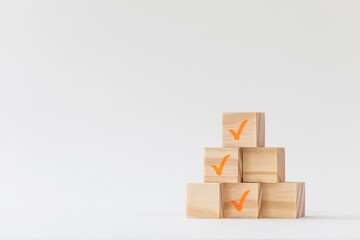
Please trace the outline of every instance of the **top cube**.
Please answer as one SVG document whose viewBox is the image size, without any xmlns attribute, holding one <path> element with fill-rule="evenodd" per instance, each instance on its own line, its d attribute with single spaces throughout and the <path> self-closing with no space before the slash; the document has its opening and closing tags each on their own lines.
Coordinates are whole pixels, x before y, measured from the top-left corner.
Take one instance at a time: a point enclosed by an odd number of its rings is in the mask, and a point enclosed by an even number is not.
<svg viewBox="0 0 360 240">
<path fill-rule="evenodd" d="M 227 112 L 222 114 L 222 146 L 225 147 L 265 147 L 265 114 L 258 112 Z"/>
</svg>

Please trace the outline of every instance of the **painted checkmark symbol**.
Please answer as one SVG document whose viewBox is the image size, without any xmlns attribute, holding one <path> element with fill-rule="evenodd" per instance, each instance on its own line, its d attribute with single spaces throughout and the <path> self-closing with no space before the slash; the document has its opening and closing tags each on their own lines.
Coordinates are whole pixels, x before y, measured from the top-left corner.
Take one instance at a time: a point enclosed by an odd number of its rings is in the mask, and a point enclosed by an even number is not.
<svg viewBox="0 0 360 240">
<path fill-rule="evenodd" d="M 215 171 L 217 175 L 221 176 L 223 169 L 224 166 L 226 161 L 231 155 L 226 155 L 222 160 L 218 168 L 216 165 L 211 165 Z"/>
<path fill-rule="evenodd" d="M 233 204 L 237 211 L 241 211 L 243 208 L 243 204 L 246 198 L 250 191 L 251 190 L 248 190 L 244 192 L 241 198 L 239 203 L 238 203 L 235 201 L 231 201 L 232 205 Z"/>
<path fill-rule="evenodd" d="M 235 140 L 239 140 L 240 139 L 240 135 L 243 130 L 243 129 L 245 125 L 248 121 L 248 119 L 247 119 L 243 121 L 242 122 L 239 127 L 237 132 L 236 133 L 233 129 L 229 129 L 229 131 L 233 136 Z"/>
</svg>

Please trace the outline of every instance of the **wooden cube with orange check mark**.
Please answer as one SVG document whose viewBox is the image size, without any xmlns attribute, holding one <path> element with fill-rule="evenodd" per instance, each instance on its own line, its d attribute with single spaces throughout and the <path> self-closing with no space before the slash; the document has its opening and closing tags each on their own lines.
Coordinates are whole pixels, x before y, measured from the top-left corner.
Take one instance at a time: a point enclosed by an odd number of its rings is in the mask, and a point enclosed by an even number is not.
<svg viewBox="0 0 360 240">
<path fill-rule="evenodd" d="M 285 182 L 285 148 L 263 147 L 254 147 L 252 148 L 242 148 L 243 156 L 242 154 L 243 164 L 243 182 L 249 182 L 272 183 Z"/>
<path fill-rule="evenodd" d="M 285 182 L 283 183 L 266 183 L 262 184 L 262 218 L 297 218 L 305 216 L 305 182 Z"/>
<path fill-rule="evenodd" d="M 204 182 L 230 183 L 237 183 L 242 181 L 242 148 L 204 148 Z"/>
<path fill-rule="evenodd" d="M 222 147 L 265 147 L 265 114 L 258 112 L 224 112 L 222 115 Z"/>
<path fill-rule="evenodd" d="M 262 195 L 261 192 L 261 183 L 225 183 L 223 193 L 224 218 L 260 218 L 261 200 Z"/>
</svg>

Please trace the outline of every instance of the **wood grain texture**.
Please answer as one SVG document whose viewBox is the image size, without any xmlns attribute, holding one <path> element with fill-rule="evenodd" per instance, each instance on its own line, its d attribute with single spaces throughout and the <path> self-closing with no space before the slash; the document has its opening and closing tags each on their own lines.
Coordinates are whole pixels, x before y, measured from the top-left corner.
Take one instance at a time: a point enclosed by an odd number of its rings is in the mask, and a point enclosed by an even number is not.
<svg viewBox="0 0 360 240">
<path fill-rule="evenodd" d="M 268 148 L 260 147 L 258 148 L 243 148 L 243 172 L 242 176 L 243 178 L 243 182 L 253 182 L 270 183 L 285 182 L 285 148 Z"/>
<path fill-rule="evenodd" d="M 222 202 L 223 188 L 222 184 L 218 183 L 187 183 L 186 192 L 187 190 L 186 199 L 186 216 L 193 218 L 223 218 L 223 207 Z"/>
<path fill-rule="evenodd" d="M 261 183 L 225 183 L 224 186 L 223 198 L 224 210 L 224 218 L 260 218 L 261 200 Z M 251 191 L 246 195 L 245 201 L 243 203 L 241 211 L 237 210 L 234 205 L 231 201 L 235 201 L 235 202 L 239 203 L 245 191 L 249 190 Z"/>
<path fill-rule="evenodd" d="M 222 147 L 261 147 L 265 146 L 265 114 L 257 112 L 224 112 L 222 115 Z M 237 132 L 242 122 L 247 119 L 248 120 L 243 129 L 238 140 L 234 139 L 234 136 L 228 131 L 231 129 Z"/>
<path fill-rule="evenodd" d="M 285 148 L 277 148 L 277 182 L 285 182 Z"/>
<path fill-rule="evenodd" d="M 242 181 L 242 149 L 238 148 L 204 148 L 204 182 L 232 183 L 237 183 Z M 226 155 L 231 155 L 227 159 L 223 167 L 221 176 L 217 175 L 212 165 L 219 167 L 223 159 Z"/>
<path fill-rule="evenodd" d="M 297 184 L 297 198 L 296 202 L 297 210 L 297 217 L 304 217 L 305 215 L 305 183 L 303 182 Z"/>
<path fill-rule="evenodd" d="M 257 113 L 257 120 L 258 118 L 257 125 L 257 147 L 264 147 L 265 145 L 265 113 Z"/>
<path fill-rule="evenodd" d="M 305 216 L 305 182 L 287 182 L 285 183 L 266 183 L 262 184 L 262 208 L 261 210 L 263 218 L 296 218 Z"/>
</svg>

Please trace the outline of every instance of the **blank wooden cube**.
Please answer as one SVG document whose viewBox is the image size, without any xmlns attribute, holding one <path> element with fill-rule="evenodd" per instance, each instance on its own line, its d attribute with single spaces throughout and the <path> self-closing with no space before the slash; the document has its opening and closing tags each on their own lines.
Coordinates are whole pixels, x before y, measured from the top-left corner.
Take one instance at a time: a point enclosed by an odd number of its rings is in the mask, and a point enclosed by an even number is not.
<svg viewBox="0 0 360 240">
<path fill-rule="evenodd" d="M 270 183 L 285 182 L 285 148 L 243 148 L 243 182 L 253 182 Z"/>
<path fill-rule="evenodd" d="M 258 112 L 226 112 L 222 114 L 222 147 L 265 147 L 265 114 Z"/>
<path fill-rule="evenodd" d="M 224 186 L 223 198 L 224 210 L 224 218 L 260 218 L 261 200 L 261 183 L 225 183 Z"/>
<path fill-rule="evenodd" d="M 186 208 L 186 216 L 194 218 L 223 218 L 222 195 L 222 185 L 219 183 L 187 183 Z"/>
<path fill-rule="evenodd" d="M 232 183 L 237 183 L 242 181 L 242 150 L 239 148 L 204 148 L 204 182 Z"/>
<path fill-rule="evenodd" d="M 262 184 L 262 218 L 296 218 L 305 216 L 305 182 L 287 182 L 285 183 L 266 183 Z"/>
</svg>

